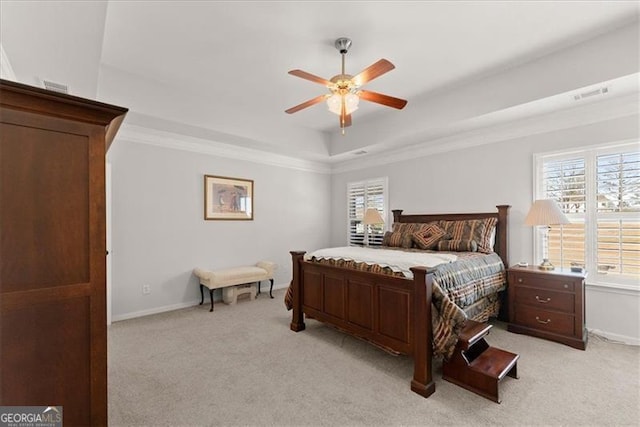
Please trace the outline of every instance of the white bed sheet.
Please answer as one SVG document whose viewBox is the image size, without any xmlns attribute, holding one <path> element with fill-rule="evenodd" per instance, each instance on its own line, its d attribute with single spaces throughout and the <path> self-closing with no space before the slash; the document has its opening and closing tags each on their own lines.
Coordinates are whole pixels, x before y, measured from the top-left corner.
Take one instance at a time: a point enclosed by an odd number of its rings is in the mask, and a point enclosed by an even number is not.
<svg viewBox="0 0 640 427">
<path fill-rule="evenodd" d="M 409 252 L 398 250 L 376 248 L 358 247 L 337 247 L 321 249 L 310 253 L 305 254 L 304 259 L 308 260 L 314 257 L 317 259 L 339 259 L 352 260 L 356 262 L 363 262 L 369 264 L 377 264 L 384 267 L 389 267 L 395 272 L 401 272 L 408 278 L 412 278 L 413 275 L 409 268 L 421 266 L 428 268 L 432 268 L 442 264 L 456 261 L 457 256 L 449 253 L 415 252 L 416 251 Z"/>
</svg>

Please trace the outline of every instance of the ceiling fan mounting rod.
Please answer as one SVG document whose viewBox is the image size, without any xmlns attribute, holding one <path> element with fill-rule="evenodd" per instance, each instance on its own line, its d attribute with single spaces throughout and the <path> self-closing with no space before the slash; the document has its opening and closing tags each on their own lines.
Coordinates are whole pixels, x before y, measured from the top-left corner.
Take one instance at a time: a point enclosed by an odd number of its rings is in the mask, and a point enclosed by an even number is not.
<svg viewBox="0 0 640 427">
<path fill-rule="evenodd" d="M 335 44 L 334 44 L 337 50 L 338 49 L 342 57 L 342 63 L 341 74 L 344 75 L 345 73 L 345 56 L 349 49 L 352 43 L 351 39 L 345 37 L 341 37 L 341 38 L 336 39 Z"/>
</svg>

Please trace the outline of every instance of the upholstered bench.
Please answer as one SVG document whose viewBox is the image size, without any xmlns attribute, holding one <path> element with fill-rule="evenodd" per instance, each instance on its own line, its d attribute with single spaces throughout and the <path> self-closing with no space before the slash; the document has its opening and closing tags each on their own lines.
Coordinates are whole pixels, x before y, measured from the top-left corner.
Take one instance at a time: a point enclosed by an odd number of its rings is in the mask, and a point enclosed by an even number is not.
<svg viewBox="0 0 640 427">
<path fill-rule="evenodd" d="M 259 289 L 259 285 L 262 280 L 270 280 L 271 285 L 270 290 L 270 295 L 273 299 L 272 293 L 274 272 L 277 264 L 267 261 L 260 261 L 254 266 L 245 266 L 211 271 L 198 268 L 194 269 L 194 273 L 199 279 L 201 298 L 200 306 L 204 301 L 204 287 L 206 286 L 209 290 L 211 305 L 210 313 L 214 309 L 213 297 L 213 291 L 219 288 L 223 288 L 223 302 L 230 304 L 234 304 L 237 299 L 237 295 L 248 292 L 242 288 L 236 289 L 237 285 L 244 285 L 258 282 L 258 293 L 260 293 Z M 255 286 L 248 287 L 252 297 L 256 297 Z"/>
</svg>

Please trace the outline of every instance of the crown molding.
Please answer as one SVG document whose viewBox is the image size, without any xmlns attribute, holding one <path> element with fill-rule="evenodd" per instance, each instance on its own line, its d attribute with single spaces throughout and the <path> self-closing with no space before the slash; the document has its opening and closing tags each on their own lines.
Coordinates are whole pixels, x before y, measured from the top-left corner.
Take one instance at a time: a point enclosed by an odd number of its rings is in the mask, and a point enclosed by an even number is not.
<svg viewBox="0 0 640 427">
<path fill-rule="evenodd" d="M 0 42 L 0 74 L 1 78 L 8 80 L 16 81 L 16 77 L 9 60 L 3 47 Z"/>
<path fill-rule="evenodd" d="M 239 146 L 170 132 L 162 131 L 135 125 L 123 124 L 115 139 L 167 148 L 180 150 L 245 161 L 314 173 L 331 174 L 331 166 L 327 163 L 302 159 Z"/>
<path fill-rule="evenodd" d="M 365 169 L 372 167 L 381 166 L 440 153 L 454 151 L 543 133 L 572 128 L 639 114 L 638 92 L 595 103 L 592 103 L 560 111 L 551 112 L 517 120 L 498 125 L 489 126 L 426 141 L 416 144 L 361 156 L 356 158 L 333 163 L 332 173 L 341 173 Z"/>
<path fill-rule="evenodd" d="M 397 147 L 387 147 L 379 151 L 344 160 L 344 153 L 333 157 L 327 156 L 325 160 L 310 160 L 271 152 L 266 150 L 244 147 L 207 138 L 201 138 L 139 125 L 123 124 L 116 138 L 149 145 L 198 153 L 315 173 L 330 174 L 346 172 L 381 166 L 440 153 L 448 152 L 540 134 L 592 124 L 629 116 L 639 116 L 638 90 L 635 86 L 623 90 L 621 95 L 608 99 L 555 110 L 544 110 L 545 106 L 535 105 L 519 106 L 515 116 L 510 110 L 504 110 L 495 115 L 480 116 L 458 124 L 459 132 L 432 138 L 424 136 L 421 142 Z M 634 80 L 635 74 L 624 78 L 625 85 Z M 467 131 L 463 130 L 464 126 L 474 128 Z M 523 114 L 523 107 L 526 115 L 516 118 L 518 114 Z"/>
</svg>

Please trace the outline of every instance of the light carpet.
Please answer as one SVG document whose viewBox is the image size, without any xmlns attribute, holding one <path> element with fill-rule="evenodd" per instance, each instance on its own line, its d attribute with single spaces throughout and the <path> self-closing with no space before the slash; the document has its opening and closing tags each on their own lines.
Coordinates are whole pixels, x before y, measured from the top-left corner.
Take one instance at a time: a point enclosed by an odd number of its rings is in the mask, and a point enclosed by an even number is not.
<svg viewBox="0 0 640 427">
<path fill-rule="evenodd" d="M 507 332 L 503 323 L 497 321 L 487 339 L 490 345 L 520 354 L 518 365 L 519 380 L 507 377 L 500 383 L 502 403 L 497 404 L 442 379 L 441 360 L 435 360 L 436 392 L 427 400 L 409 390 L 413 364 L 407 356 L 394 356 L 313 320 L 307 320 L 305 331 L 295 333 L 289 330 L 290 314 L 283 306 L 284 290 L 274 292 L 275 300 L 262 293 L 257 300 L 240 299 L 235 307 L 216 302 L 214 313 L 210 313 L 208 304 L 115 323 L 109 329 L 109 424 L 115 426 L 292 425 L 368 426 L 419 425 L 638 425 L 640 418 L 640 348 L 611 342 L 591 335 L 585 352 L 557 343 Z"/>
</svg>

